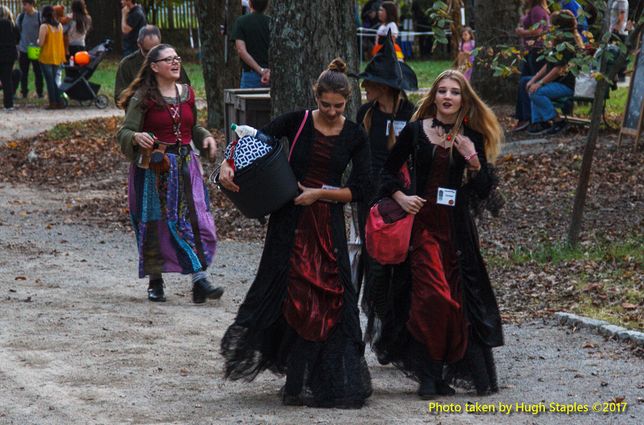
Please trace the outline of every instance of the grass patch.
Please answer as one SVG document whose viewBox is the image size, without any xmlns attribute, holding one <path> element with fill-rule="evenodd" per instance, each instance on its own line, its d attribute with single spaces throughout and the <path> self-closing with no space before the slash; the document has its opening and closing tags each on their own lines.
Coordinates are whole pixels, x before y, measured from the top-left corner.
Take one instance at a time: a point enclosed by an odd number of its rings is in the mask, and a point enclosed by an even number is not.
<svg viewBox="0 0 644 425">
<path fill-rule="evenodd" d="M 564 244 L 544 244 L 532 249 L 521 246 L 505 254 L 500 254 L 493 249 L 485 250 L 484 257 L 491 270 L 501 271 L 507 280 L 518 282 L 519 286 L 510 286 L 509 291 L 517 291 L 529 295 L 520 297 L 525 304 L 523 308 L 530 308 L 541 302 L 553 311 L 562 310 L 606 321 L 610 323 L 638 330 L 644 330 L 644 280 L 641 272 L 644 261 L 644 237 L 639 236 L 614 242 L 598 241 L 589 246 L 580 248 L 571 248 Z"/>
<path fill-rule="evenodd" d="M 640 264 L 644 263 L 644 238 L 635 238 L 635 239 L 611 243 L 598 243 L 587 248 L 573 248 L 564 243 L 558 244 L 549 244 L 541 245 L 533 249 L 521 246 L 516 247 L 511 253 L 508 258 L 503 258 L 494 255 L 490 257 L 498 265 L 525 265 L 531 263 L 535 263 L 540 265 L 547 264 L 556 265 L 570 261 L 578 260 L 597 261 L 606 261 L 614 263 L 618 263 L 621 261 L 634 261 Z"/>
<path fill-rule="evenodd" d="M 64 141 L 69 139 L 77 133 L 81 131 L 85 132 L 86 131 L 84 123 L 81 120 L 76 122 L 67 122 L 56 124 L 52 129 L 47 131 L 45 135 L 45 140 L 56 141 Z"/>
</svg>

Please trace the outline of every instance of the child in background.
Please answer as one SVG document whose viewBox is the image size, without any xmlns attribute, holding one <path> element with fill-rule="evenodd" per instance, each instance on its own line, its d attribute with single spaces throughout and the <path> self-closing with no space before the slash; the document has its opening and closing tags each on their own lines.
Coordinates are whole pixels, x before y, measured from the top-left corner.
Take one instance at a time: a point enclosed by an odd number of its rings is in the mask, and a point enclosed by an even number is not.
<svg viewBox="0 0 644 425">
<path fill-rule="evenodd" d="M 456 68 L 464 74 L 465 78 L 469 81 L 471 77 L 474 58 L 471 54 L 475 47 L 475 43 L 473 31 L 470 27 L 467 26 L 462 28 L 461 33 L 461 41 L 459 45 L 459 53 L 456 62 Z"/>
</svg>

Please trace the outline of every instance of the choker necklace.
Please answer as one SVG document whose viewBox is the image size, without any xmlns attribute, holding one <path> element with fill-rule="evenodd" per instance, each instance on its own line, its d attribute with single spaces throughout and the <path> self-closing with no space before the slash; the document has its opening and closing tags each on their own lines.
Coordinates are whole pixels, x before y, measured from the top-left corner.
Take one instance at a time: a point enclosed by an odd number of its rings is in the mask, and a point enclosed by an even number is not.
<svg viewBox="0 0 644 425">
<path fill-rule="evenodd" d="M 443 129 L 445 133 L 449 133 L 453 128 L 455 124 L 447 124 L 442 122 L 438 119 L 435 116 L 432 120 L 431 128 L 435 128 L 439 127 Z"/>
</svg>

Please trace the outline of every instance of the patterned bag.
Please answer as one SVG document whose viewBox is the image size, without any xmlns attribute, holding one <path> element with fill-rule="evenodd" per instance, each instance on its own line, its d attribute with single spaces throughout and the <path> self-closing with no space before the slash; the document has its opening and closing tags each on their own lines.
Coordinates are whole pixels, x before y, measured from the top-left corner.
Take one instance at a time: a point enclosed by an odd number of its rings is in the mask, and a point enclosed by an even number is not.
<svg viewBox="0 0 644 425">
<path fill-rule="evenodd" d="M 273 147 L 252 136 L 245 136 L 238 140 L 228 144 L 225 153 L 225 159 L 228 160 L 233 159 L 232 164 L 234 169 L 237 171 L 241 170 L 249 166 L 259 159 L 271 152 L 272 148 Z"/>
</svg>

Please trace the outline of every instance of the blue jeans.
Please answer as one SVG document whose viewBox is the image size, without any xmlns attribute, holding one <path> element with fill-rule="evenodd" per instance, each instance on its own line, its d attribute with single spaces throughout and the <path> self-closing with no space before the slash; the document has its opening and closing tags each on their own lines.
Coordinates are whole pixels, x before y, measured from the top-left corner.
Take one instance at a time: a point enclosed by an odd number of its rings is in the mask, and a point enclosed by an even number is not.
<svg viewBox="0 0 644 425">
<path fill-rule="evenodd" d="M 546 122 L 555 118 L 557 114 L 551 100 L 561 99 L 560 98 L 573 96 L 574 92 L 571 88 L 561 83 L 556 82 L 552 82 L 546 84 L 538 89 L 532 94 L 530 96 L 532 120 L 532 123 Z"/>
<path fill-rule="evenodd" d="M 41 62 L 40 66 L 43 74 L 47 89 L 48 96 L 50 104 L 57 104 L 61 103 L 61 99 L 62 93 L 57 85 L 57 81 L 60 77 L 61 71 L 61 67 L 57 65 L 43 64 Z"/>
<path fill-rule="evenodd" d="M 261 76 L 257 72 L 253 71 L 242 71 L 240 86 L 240 88 L 262 88 L 261 80 Z"/>
<path fill-rule="evenodd" d="M 527 91 L 526 86 L 532 77 L 530 76 L 524 76 L 520 78 L 516 107 L 515 116 L 519 121 L 527 121 L 531 120 L 531 106 L 530 97 Z"/>
</svg>

